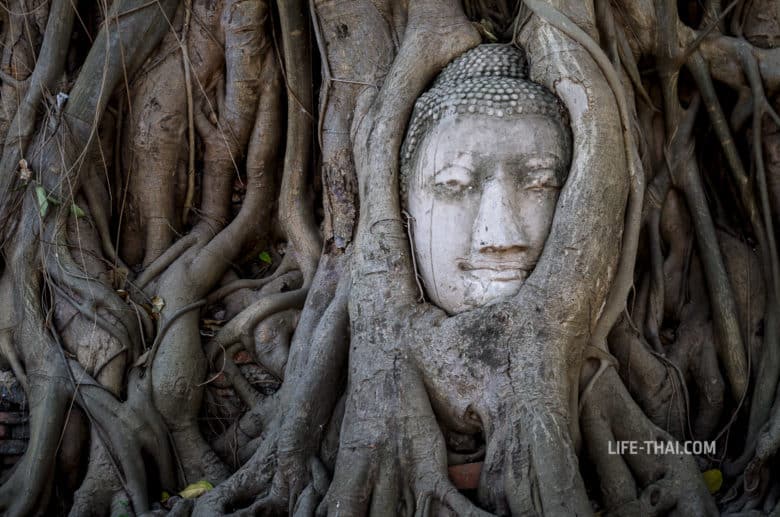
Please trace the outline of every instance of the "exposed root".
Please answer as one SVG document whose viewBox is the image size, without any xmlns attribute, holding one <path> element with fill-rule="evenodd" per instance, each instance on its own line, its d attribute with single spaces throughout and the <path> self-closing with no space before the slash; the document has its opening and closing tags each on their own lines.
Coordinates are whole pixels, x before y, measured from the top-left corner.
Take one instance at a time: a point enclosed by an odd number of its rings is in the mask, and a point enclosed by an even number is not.
<svg viewBox="0 0 780 517">
<path fill-rule="evenodd" d="M 67 386 L 70 380 L 65 376 L 58 377 L 45 374 L 40 375 L 29 371 L 30 388 L 26 395 L 30 409 L 29 421 L 31 428 L 30 439 L 26 452 L 20 460 L 11 476 L 0 488 L 0 511 L 9 516 L 24 516 L 45 510 L 50 496 L 51 481 L 54 471 L 54 463 L 59 436 L 65 420 L 65 409 L 69 404 L 70 395 Z"/>
<path fill-rule="evenodd" d="M 595 386 L 591 395 L 583 401 L 582 427 L 585 444 L 597 469 L 601 484 L 605 491 L 602 495 L 609 515 L 714 515 L 718 515 L 714 502 L 709 494 L 693 458 L 689 456 L 673 454 L 655 454 L 651 451 L 643 450 L 638 454 L 614 455 L 607 449 L 622 441 L 633 440 L 643 444 L 661 442 L 665 444 L 674 441 L 671 436 L 652 424 L 630 397 L 615 370 L 609 369 Z"/>
<path fill-rule="evenodd" d="M 409 515 L 437 515 L 448 510 L 458 515 L 485 516 L 490 514 L 477 508 L 453 487 L 447 476 L 446 453 L 443 437 L 427 400 L 421 378 L 400 361 L 395 361 L 392 368 L 377 376 L 368 390 L 352 391 L 348 401 L 339 454 L 333 479 L 325 499 L 319 507 L 318 515 L 334 514 L 355 516 L 368 514 L 370 510 Z M 379 407 L 385 399 L 381 397 L 383 382 L 385 387 L 394 391 L 396 401 L 391 408 L 382 408 L 378 412 L 366 409 Z"/>
</svg>

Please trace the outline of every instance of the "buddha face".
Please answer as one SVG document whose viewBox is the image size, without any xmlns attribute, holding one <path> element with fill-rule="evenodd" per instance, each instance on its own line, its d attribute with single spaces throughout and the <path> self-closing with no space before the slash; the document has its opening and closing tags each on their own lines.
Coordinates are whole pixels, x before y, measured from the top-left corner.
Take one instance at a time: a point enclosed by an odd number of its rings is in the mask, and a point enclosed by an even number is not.
<svg viewBox="0 0 780 517">
<path fill-rule="evenodd" d="M 550 118 L 539 115 L 503 118 L 477 114 L 456 114 L 440 121 L 428 131 L 410 164 L 407 209 L 413 220 L 413 242 L 417 265 L 429 298 L 448 313 L 453 314 L 506 299 L 516 294 L 538 261 L 551 225 L 560 189 L 568 171 L 569 160 L 567 138 L 560 125 Z"/>
</svg>

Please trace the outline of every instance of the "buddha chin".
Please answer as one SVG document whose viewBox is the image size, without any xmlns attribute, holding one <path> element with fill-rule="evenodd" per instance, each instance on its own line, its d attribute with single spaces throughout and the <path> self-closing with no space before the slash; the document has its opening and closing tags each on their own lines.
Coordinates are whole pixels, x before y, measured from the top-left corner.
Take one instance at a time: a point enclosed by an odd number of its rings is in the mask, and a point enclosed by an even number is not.
<svg viewBox="0 0 780 517">
<path fill-rule="evenodd" d="M 464 305 L 472 307 L 480 307 L 511 298 L 518 293 L 528 275 L 528 271 L 520 270 L 494 271 L 490 270 L 483 273 L 471 272 L 464 280 Z"/>
</svg>

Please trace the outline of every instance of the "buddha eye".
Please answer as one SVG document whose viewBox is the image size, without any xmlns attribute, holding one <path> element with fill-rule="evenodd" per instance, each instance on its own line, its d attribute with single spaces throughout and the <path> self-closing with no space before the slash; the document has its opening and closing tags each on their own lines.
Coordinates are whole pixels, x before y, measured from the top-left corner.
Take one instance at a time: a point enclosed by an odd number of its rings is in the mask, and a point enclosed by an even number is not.
<svg viewBox="0 0 780 517">
<path fill-rule="evenodd" d="M 472 179 L 472 173 L 467 169 L 457 166 L 451 166 L 443 169 L 435 175 L 433 184 L 436 191 L 441 193 L 456 194 L 461 194 L 473 190 Z"/>
<path fill-rule="evenodd" d="M 532 191 L 559 190 L 562 186 L 562 185 L 555 170 L 549 169 L 539 169 L 530 171 L 525 174 L 521 174 L 521 176 L 525 176 L 523 179 L 523 189 Z"/>
</svg>

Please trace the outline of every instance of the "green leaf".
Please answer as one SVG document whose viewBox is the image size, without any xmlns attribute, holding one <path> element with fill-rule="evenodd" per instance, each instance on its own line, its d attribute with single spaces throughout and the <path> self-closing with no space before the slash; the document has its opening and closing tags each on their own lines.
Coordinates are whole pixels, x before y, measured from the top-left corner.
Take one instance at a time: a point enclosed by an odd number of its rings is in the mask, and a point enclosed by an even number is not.
<svg viewBox="0 0 780 517">
<path fill-rule="evenodd" d="M 85 216 L 86 214 L 77 204 L 73 203 L 71 205 L 71 212 L 76 218 L 80 218 Z"/>
<path fill-rule="evenodd" d="M 48 196 L 46 190 L 41 186 L 39 185 L 35 187 L 36 196 L 39 206 L 40 213 L 41 217 L 45 217 L 48 210 L 49 205 L 49 201 Z"/>
<path fill-rule="evenodd" d="M 261 261 L 265 263 L 270 264 L 273 262 L 271 255 L 266 251 L 262 251 L 258 256 Z"/>
</svg>

